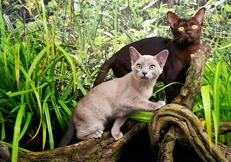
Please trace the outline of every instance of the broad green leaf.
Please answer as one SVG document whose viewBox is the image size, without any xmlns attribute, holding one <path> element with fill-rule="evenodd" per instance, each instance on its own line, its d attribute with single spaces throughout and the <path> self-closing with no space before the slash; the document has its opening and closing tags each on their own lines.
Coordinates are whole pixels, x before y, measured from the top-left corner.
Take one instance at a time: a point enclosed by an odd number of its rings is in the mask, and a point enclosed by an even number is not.
<svg viewBox="0 0 231 162">
<path fill-rule="evenodd" d="M 211 122 L 212 122 L 211 119 L 211 108 L 210 95 L 209 90 L 210 92 L 210 85 L 205 85 L 207 86 L 202 86 L 201 88 L 201 92 L 202 98 L 204 109 L 206 124 L 207 131 L 208 135 L 208 140 L 210 148 L 212 149 L 212 137 Z"/>
</svg>

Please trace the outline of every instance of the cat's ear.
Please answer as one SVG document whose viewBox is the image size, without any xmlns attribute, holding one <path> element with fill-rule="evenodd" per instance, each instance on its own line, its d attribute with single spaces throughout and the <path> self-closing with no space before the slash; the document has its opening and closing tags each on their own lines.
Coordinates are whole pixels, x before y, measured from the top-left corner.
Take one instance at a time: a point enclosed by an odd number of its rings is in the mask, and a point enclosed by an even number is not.
<svg viewBox="0 0 231 162">
<path fill-rule="evenodd" d="M 129 49 L 131 60 L 132 65 L 133 64 L 138 60 L 141 55 L 135 48 L 131 46 Z"/>
<path fill-rule="evenodd" d="M 169 51 L 168 50 L 164 50 L 162 51 L 156 55 L 157 62 L 158 62 L 161 68 L 163 68 L 165 64 L 168 57 Z"/>
<path fill-rule="evenodd" d="M 169 24 L 171 28 L 174 28 L 174 24 L 176 24 L 177 23 L 179 19 L 177 15 L 174 13 L 170 11 L 168 13 L 167 11 L 167 16 Z"/>
<path fill-rule="evenodd" d="M 200 26 L 202 24 L 204 20 L 205 8 L 202 8 L 194 15 L 194 18 L 197 18 L 195 19 L 199 22 Z"/>
</svg>

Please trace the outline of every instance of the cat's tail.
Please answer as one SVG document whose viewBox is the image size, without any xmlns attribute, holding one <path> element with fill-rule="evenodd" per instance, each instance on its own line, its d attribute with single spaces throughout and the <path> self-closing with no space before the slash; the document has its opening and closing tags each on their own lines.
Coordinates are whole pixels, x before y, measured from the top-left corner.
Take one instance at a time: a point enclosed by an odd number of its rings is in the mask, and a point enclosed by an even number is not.
<svg viewBox="0 0 231 162">
<path fill-rule="evenodd" d="M 63 147 L 69 144 L 73 137 L 75 132 L 75 127 L 73 122 L 72 119 L 71 119 L 67 130 L 65 134 L 61 140 L 57 147 Z"/>
<path fill-rule="evenodd" d="M 114 61 L 116 57 L 115 53 L 111 58 L 106 61 L 101 67 L 97 77 L 94 83 L 94 86 L 96 86 L 104 81 L 104 79 L 105 79 L 108 72 L 111 68 Z"/>
</svg>

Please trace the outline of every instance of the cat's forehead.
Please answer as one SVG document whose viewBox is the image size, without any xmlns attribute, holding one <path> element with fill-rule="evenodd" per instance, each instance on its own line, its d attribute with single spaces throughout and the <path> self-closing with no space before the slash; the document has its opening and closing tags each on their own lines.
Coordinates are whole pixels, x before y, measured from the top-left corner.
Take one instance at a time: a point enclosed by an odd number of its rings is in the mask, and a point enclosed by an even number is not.
<svg viewBox="0 0 231 162">
<path fill-rule="evenodd" d="M 197 25 L 200 23 L 193 17 L 191 18 L 182 18 L 178 20 L 178 26 L 185 25 L 191 25 L 196 24 Z"/>
<path fill-rule="evenodd" d="M 143 55 L 138 61 L 137 59 L 137 63 L 148 64 L 153 64 L 157 63 L 157 61 L 155 57 L 156 56 L 147 55 Z"/>
</svg>

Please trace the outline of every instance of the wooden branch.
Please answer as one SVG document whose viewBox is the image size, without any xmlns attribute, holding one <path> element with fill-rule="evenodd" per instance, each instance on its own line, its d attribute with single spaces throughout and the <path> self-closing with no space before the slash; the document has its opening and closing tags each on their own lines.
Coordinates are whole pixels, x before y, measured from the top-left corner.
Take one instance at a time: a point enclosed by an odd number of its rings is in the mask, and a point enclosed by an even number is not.
<svg viewBox="0 0 231 162">
<path fill-rule="evenodd" d="M 164 137 L 164 138 L 161 143 L 158 155 L 158 161 L 165 162 L 173 162 L 174 160 L 173 151 L 175 146 L 176 140 L 175 135 L 174 137 L 175 132 L 174 127 L 171 127 L 169 131 L 168 131 Z"/>
<path fill-rule="evenodd" d="M 207 135 L 200 121 L 187 107 L 181 106 L 177 104 L 168 104 L 163 107 L 154 114 L 150 122 L 149 127 L 149 133 L 151 141 L 151 145 L 153 150 L 155 154 L 157 154 L 159 149 L 158 146 L 158 142 L 160 141 L 162 134 L 162 132 L 166 132 L 166 128 L 167 129 L 172 126 L 175 125 L 179 126 L 184 133 L 184 134 L 187 138 L 196 151 L 199 156 L 203 161 L 216 162 L 226 162 L 231 161 L 231 157 L 226 156 L 231 153 L 231 149 L 230 149 L 226 147 L 221 148 L 220 146 L 216 147 L 215 145 L 211 144 L 212 145 L 211 149 L 208 143 L 207 136 Z M 161 159 L 161 157 L 157 158 Z"/>
<path fill-rule="evenodd" d="M 184 85 L 181 89 L 180 94 L 174 99 L 172 103 L 178 104 L 184 106 L 185 106 L 191 110 L 193 106 L 195 98 L 199 91 L 201 86 L 204 73 L 204 70 L 205 64 L 209 56 L 209 54 L 211 50 L 210 46 L 207 42 L 205 45 L 201 47 L 201 49 L 196 52 L 197 53 L 191 55 L 191 58 L 190 69 Z"/>
<path fill-rule="evenodd" d="M 224 122 L 219 122 L 219 132 L 217 133 L 221 134 L 224 134 L 230 132 L 231 132 L 231 121 L 226 121 Z M 214 125 L 212 125 L 212 129 L 214 130 Z"/>
<path fill-rule="evenodd" d="M 151 141 L 151 145 L 155 155 L 158 155 L 158 161 L 173 161 L 171 154 L 173 154 L 173 148 L 175 145 L 175 141 L 179 142 L 178 141 L 186 137 L 197 153 L 200 158 L 204 161 L 215 162 L 226 162 L 231 161 L 231 149 L 224 145 L 219 144 L 218 146 L 213 145 L 213 143 L 209 143 L 207 139 L 207 135 L 201 123 L 197 117 L 191 112 L 195 98 L 199 91 L 202 83 L 202 79 L 204 74 L 204 69 L 206 61 L 209 55 L 210 49 L 209 43 L 204 45 L 199 51 L 192 55 L 191 60 L 191 64 L 189 72 L 184 85 L 181 90 L 179 96 L 174 99 L 173 104 L 166 105 L 156 112 L 153 116 L 149 124 L 149 133 Z M 178 128 L 178 127 L 182 130 L 184 135 L 178 136 L 180 138 L 177 138 L 174 136 L 176 132 L 174 128 Z M 166 149 L 168 150 L 167 155 L 162 152 Z M 158 146 L 158 142 L 162 142 L 160 148 Z M 163 135 L 163 141 L 160 140 Z"/>
<path fill-rule="evenodd" d="M 97 161 L 101 162 L 110 161 L 115 161 L 118 159 L 122 149 L 125 144 L 130 141 L 137 132 L 141 131 L 147 127 L 147 123 L 139 123 L 129 120 L 126 124 L 124 137 L 117 141 L 114 140 L 109 131 L 105 132 L 100 139 L 91 139 L 74 144 L 69 146 L 58 148 L 51 150 L 40 152 L 25 152 L 19 151 L 18 161 L 28 162 L 39 161 L 62 161 L 66 162 L 77 161 Z M 9 161 L 11 158 L 11 150 L 6 146 L 0 142 L 0 157 L 2 156 L 5 161 Z"/>
</svg>

